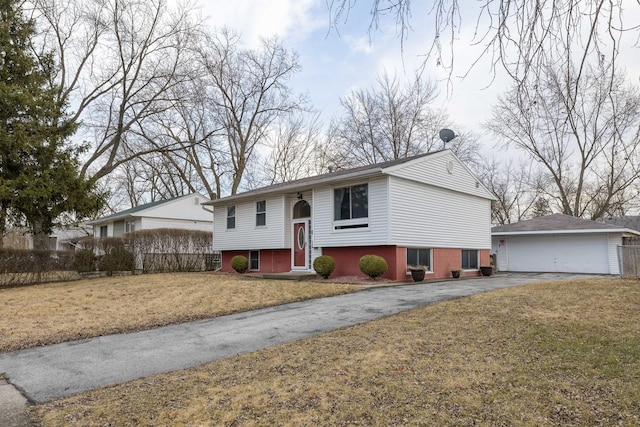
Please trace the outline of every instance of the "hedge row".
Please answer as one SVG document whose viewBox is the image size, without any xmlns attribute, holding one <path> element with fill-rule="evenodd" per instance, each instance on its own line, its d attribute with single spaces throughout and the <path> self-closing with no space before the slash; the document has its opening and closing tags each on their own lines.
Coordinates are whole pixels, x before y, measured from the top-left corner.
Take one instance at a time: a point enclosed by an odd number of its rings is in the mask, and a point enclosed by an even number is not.
<svg viewBox="0 0 640 427">
<path fill-rule="evenodd" d="M 219 267 L 219 259 L 212 251 L 212 232 L 175 229 L 140 230 L 117 238 L 100 238 L 88 237 L 80 240 L 77 251 L 44 251 L 0 249 L 0 285 L 19 285 L 54 280 L 59 276 L 65 278 L 59 272 L 77 272 L 106 271 L 108 275 L 116 271 L 133 271 L 140 268 L 145 272 L 176 272 L 213 270 Z"/>
</svg>

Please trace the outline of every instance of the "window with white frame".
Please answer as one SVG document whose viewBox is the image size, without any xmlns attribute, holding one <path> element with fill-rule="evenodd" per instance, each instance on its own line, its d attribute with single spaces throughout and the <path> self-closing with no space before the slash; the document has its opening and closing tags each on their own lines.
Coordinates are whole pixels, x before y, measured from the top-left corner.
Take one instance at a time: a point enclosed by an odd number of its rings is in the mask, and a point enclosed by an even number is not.
<svg viewBox="0 0 640 427">
<path fill-rule="evenodd" d="M 235 229 L 235 205 L 233 206 L 227 206 L 227 219 L 226 228 L 229 229 Z"/>
<path fill-rule="evenodd" d="M 130 233 L 135 231 L 135 222 L 133 221 L 126 221 L 125 224 L 125 231 L 126 233 Z"/>
<path fill-rule="evenodd" d="M 108 226 L 106 225 L 100 227 L 100 237 L 103 238 L 107 237 L 108 235 Z"/>
<path fill-rule="evenodd" d="M 353 186 L 334 189 L 334 229 L 343 229 L 368 227 L 368 184 L 361 184 Z"/>
<path fill-rule="evenodd" d="M 256 226 L 265 226 L 266 224 L 266 201 L 260 201 L 256 202 Z"/>
<path fill-rule="evenodd" d="M 420 266 L 425 267 L 427 271 L 432 271 L 431 249 L 419 248 L 407 248 L 407 266 Z"/>
<path fill-rule="evenodd" d="M 258 251 L 250 251 L 249 254 L 249 270 L 259 270 L 260 268 L 260 252 Z"/>
<path fill-rule="evenodd" d="M 470 270 L 479 268 L 478 255 L 478 250 L 462 250 L 462 269 Z"/>
</svg>

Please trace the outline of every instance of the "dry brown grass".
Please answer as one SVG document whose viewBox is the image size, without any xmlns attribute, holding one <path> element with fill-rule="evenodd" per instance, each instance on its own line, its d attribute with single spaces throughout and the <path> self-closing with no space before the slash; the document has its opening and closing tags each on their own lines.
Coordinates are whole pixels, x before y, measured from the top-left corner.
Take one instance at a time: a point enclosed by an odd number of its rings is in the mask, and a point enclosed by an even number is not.
<svg viewBox="0 0 640 427">
<path fill-rule="evenodd" d="M 164 325 L 206 318 L 289 302 L 350 292 L 362 288 L 357 286 L 333 283 L 260 280 L 231 275 L 207 273 L 177 273 L 173 274 L 157 274 L 89 279 L 71 282 L 45 284 L 18 288 L 0 289 L 0 352 L 8 351 L 109 334 L 147 329 Z"/>
<path fill-rule="evenodd" d="M 640 282 L 617 280 L 580 280 L 512 288 L 445 302 L 384 319 L 182 371 L 150 377 L 36 407 L 33 411 L 44 426 L 153 426 L 365 425 L 370 426 L 412 425 L 455 426 L 587 426 L 640 426 Z"/>
</svg>

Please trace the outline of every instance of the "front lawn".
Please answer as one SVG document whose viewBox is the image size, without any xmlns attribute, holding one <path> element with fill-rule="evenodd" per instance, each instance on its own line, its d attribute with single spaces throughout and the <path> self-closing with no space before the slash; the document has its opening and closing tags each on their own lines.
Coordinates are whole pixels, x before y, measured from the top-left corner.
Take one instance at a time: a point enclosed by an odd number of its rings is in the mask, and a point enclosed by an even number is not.
<svg viewBox="0 0 640 427">
<path fill-rule="evenodd" d="M 165 325 L 207 318 L 290 302 L 351 292 L 363 288 L 353 285 L 319 282 L 302 282 L 263 280 L 231 274 L 197 273 L 171 273 L 113 277 L 36 285 L 25 287 L 0 289 L 0 352 L 4 352 L 115 333 L 137 331 Z"/>
<path fill-rule="evenodd" d="M 31 413 L 45 426 L 170 426 L 363 425 L 370 426 L 415 425 L 438 426 L 640 426 L 640 282 L 611 279 L 599 279 L 537 284 L 511 288 L 444 302 L 379 320 L 260 351 L 206 364 L 201 367 L 150 377 L 34 407 Z"/>
</svg>

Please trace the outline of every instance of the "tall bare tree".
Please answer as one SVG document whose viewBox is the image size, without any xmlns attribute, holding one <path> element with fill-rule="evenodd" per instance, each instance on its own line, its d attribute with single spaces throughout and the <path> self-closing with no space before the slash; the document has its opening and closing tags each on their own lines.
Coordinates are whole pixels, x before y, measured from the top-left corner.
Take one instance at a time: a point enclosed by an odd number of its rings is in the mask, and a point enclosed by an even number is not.
<svg viewBox="0 0 640 427">
<path fill-rule="evenodd" d="M 82 124 L 79 134 L 92 145 L 81 170 L 82 174 L 96 182 L 130 160 L 158 150 L 158 146 L 132 146 L 146 130 L 146 125 L 149 119 L 171 107 L 175 94 L 172 90 L 180 82 L 190 79 L 192 71 L 188 55 L 201 24 L 193 12 L 192 4 L 184 3 L 169 8 L 167 0 L 34 0 L 34 12 L 38 20 L 42 57 L 46 58 L 46 53 L 54 52 L 59 69 L 51 84 L 59 86 L 58 101 L 63 105 L 69 105 L 74 112 L 73 118 Z"/>
<path fill-rule="evenodd" d="M 322 130 L 318 114 L 297 113 L 280 122 L 280 126 L 271 133 L 266 144 L 269 153 L 265 160 L 261 184 L 274 184 L 299 179 L 314 174 L 315 157 L 321 137 Z"/>
<path fill-rule="evenodd" d="M 497 199 L 492 203 L 492 222 L 496 225 L 502 225 L 526 219 L 535 216 L 534 209 L 540 196 L 540 192 L 536 175 L 535 165 L 530 161 L 522 159 L 518 161 L 512 159 L 506 160 L 493 157 L 482 162 L 477 174 L 487 188 L 491 190 Z"/>
<path fill-rule="evenodd" d="M 200 48 L 200 60 L 205 70 L 206 94 L 205 99 L 211 109 L 212 119 L 222 129 L 213 140 L 220 155 L 220 161 L 214 164 L 220 177 L 226 175 L 229 179 L 230 194 L 236 194 L 242 184 L 244 175 L 257 147 L 265 142 L 269 133 L 275 129 L 281 120 L 285 120 L 293 114 L 306 109 L 307 101 L 305 96 L 293 94 L 288 84 L 292 76 L 300 69 L 297 54 L 284 48 L 281 41 L 276 38 L 263 39 L 259 48 L 255 49 L 242 48 L 239 35 L 227 29 L 223 29 L 205 38 Z"/>
<path fill-rule="evenodd" d="M 373 164 L 410 156 L 443 148 L 443 143 L 437 135 L 443 127 L 452 127 L 445 111 L 433 109 L 430 105 L 437 93 L 434 85 L 417 75 L 403 86 L 397 77 L 391 77 L 385 72 L 377 79 L 377 86 L 371 89 L 363 89 L 355 91 L 342 100 L 343 115 L 332 122 L 329 129 L 326 151 L 332 154 L 330 163 L 335 167 L 344 167 Z M 466 159 L 477 148 L 471 138 L 462 135 L 446 145 L 452 150 Z"/>
<path fill-rule="evenodd" d="M 296 54 L 285 49 L 278 39 L 266 39 L 255 49 L 244 48 L 240 36 L 227 28 L 221 30 L 203 34 L 196 48 L 194 46 L 191 78 L 177 83 L 170 91 L 171 107 L 156 114 L 146 123 L 140 134 L 145 140 L 143 147 L 155 147 L 155 152 L 139 160 L 149 171 L 158 190 L 165 185 L 164 193 L 171 194 L 187 189 L 205 193 L 212 198 L 228 193 L 234 194 L 242 186 L 251 187 L 250 177 L 262 182 L 266 176 L 253 173 L 252 169 L 265 169 L 258 152 L 270 149 L 275 136 L 288 128 L 291 135 L 297 134 L 294 139 L 301 138 L 302 122 L 296 123 L 295 118 L 307 109 L 305 97 L 294 95 L 288 85 L 290 79 L 299 68 Z M 275 149 L 284 147 L 275 143 Z"/>
<path fill-rule="evenodd" d="M 629 85 L 615 63 L 602 59 L 595 64 L 580 64 L 573 66 L 568 59 L 566 63 L 553 62 L 542 69 L 539 75 L 532 75 L 530 84 L 517 84 L 502 97 L 493 111 L 493 120 L 485 127 L 499 137 L 505 146 L 519 148 L 539 165 L 546 181 L 540 188 L 546 191 L 549 199 L 563 213 L 580 217 L 599 218 L 630 202 L 630 192 L 640 176 L 640 93 L 636 86 Z"/>
</svg>

